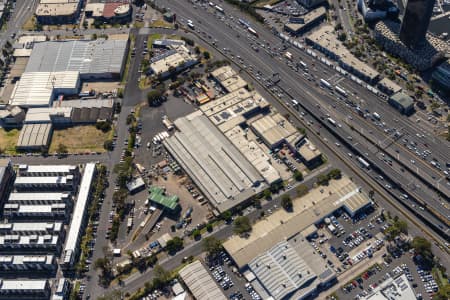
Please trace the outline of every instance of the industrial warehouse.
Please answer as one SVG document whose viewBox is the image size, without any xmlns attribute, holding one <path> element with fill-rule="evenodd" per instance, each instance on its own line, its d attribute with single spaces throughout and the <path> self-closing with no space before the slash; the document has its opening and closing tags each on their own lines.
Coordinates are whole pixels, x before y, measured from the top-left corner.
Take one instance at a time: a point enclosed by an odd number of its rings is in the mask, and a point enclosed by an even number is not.
<svg viewBox="0 0 450 300">
<path fill-rule="evenodd" d="M 224 247 L 238 267 L 252 284 L 260 295 L 267 295 L 262 298 L 284 299 L 290 298 L 301 299 L 316 294 L 318 290 L 325 289 L 336 281 L 336 275 L 333 269 L 328 266 L 326 261 L 316 252 L 307 239 L 317 231 L 317 226 L 326 218 L 342 207 L 351 217 L 373 204 L 364 193 L 349 178 L 345 177 L 337 181 L 332 182 L 325 192 L 320 188 L 311 190 L 307 195 L 293 202 L 294 207 L 291 213 L 281 209 L 254 224 L 251 232 L 248 237 L 234 236 L 224 243 Z"/>
<path fill-rule="evenodd" d="M 55 277 L 59 264 L 64 273 L 69 274 L 73 269 L 80 251 L 80 240 L 83 233 L 93 182 L 96 175 L 96 163 L 88 163 L 82 167 L 77 165 L 17 165 L 15 174 L 7 160 L 3 160 L 0 171 L 2 175 L 0 184 L 8 184 L 12 191 L 4 194 L 2 216 L 4 220 L 0 227 L 0 247 L 2 254 L 0 258 L 0 273 L 3 278 L 15 276 L 20 279 L 7 281 L 2 279 L 0 291 L 0 299 L 12 299 L 5 296 L 22 299 L 48 299 L 51 294 L 55 295 L 67 292 L 67 281 L 62 277 L 57 287 L 52 287 L 48 278 Z M 34 280 L 22 279 L 30 276 L 32 271 Z"/>
<path fill-rule="evenodd" d="M 226 66 L 215 70 L 210 74 L 210 78 L 219 85 L 227 92 L 216 99 L 201 105 L 199 110 L 187 116 L 175 120 L 174 124 L 178 131 L 162 142 L 172 156 L 177 160 L 184 170 L 190 176 L 219 213 L 233 208 L 272 185 L 291 178 L 292 174 L 286 175 L 286 171 L 281 162 L 269 154 L 285 149 L 281 152 L 290 152 L 297 162 L 311 169 L 322 163 L 322 153 L 309 141 L 284 117 L 271 107 L 269 103 L 256 91 L 248 91 L 247 84 L 232 68 Z"/>
</svg>

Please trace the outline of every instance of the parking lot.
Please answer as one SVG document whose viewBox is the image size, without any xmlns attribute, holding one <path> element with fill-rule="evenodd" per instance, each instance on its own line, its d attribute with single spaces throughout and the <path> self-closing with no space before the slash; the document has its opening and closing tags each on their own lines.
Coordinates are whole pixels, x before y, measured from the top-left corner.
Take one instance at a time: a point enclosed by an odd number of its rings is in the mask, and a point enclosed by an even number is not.
<svg viewBox="0 0 450 300">
<path fill-rule="evenodd" d="M 214 279 L 217 283 L 222 289 L 227 297 L 232 300 L 245 299 L 259 300 L 262 299 L 256 292 L 253 288 L 251 284 L 246 281 L 233 265 L 230 258 L 225 252 L 221 252 L 214 260 L 208 263 L 209 267 L 209 271 Z"/>
</svg>

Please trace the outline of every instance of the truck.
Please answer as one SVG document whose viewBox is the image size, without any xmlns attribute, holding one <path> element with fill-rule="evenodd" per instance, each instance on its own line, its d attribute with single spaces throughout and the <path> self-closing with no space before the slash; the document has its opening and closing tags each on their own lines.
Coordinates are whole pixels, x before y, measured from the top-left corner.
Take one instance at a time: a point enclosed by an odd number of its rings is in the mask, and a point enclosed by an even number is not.
<svg viewBox="0 0 450 300">
<path fill-rule="evenodd" d="M 336 123 L 337 125 L 336 121 L 329 117 L 328 119 L 327 117 L 327 121 L 332 125 L 336 127 Z"/>
<path fill-rule="evenodd" d="M 247 28 L 248 32 L 257 37 L 259 37 L 258 33 L 253 29 L 253 28 L 249 27 Z"/>
<path fill-rule="evenodd" d="M 336 85 L 335 88 L 336 92 L 337 92 L 341 95 L 345 97 L 347 97 L 348 96 L 345 90 L 342 88 Z"/>
<path fill-rule="evenodd" d="M 307 68 L 307 64 L 305 62 L 301 61 L 300 60 L 299 65 L 302 67 L 300 68 L 306 69 Z"/>
<path fill-rule="evenodd" d="M 290 60 L 292 60 L 293 57 L 291 53 L 287 51 L 285 54 L 285 57 Z"/>
<path fill-rule="evenodd" d="M 187 23 L 188 27 L 189 27 L 194 30 L 195 28 L 194 24 L 191 22 L 193 21 Z"/>
<path fill-rule="evenodd" d="M 361 157 L 359 155 L 357 158 L 358 162 L 362 165 L 361 166 L 367 169 L 371 168 L 370 167 L 370 164 L 365 160 Z"/>
<path fill-rule="evenodd" d="M 224 13 L 223 7 L 222 9 L 220 6 L 216 5 L 215 8 L 218 12 L 223 13 Z"/>
<path fill-rule="evenodd" d="M 332 87 L 330 83 L 323 79 L 320 79 L 320 84 L 325 87 L 329 89 L 332 89 Z"/>
<path fill-rule="evenodd" d="M 381 120 L 381 116 L 376 112 L 375 112 L 373 113 L 372 114 L 373 118 L 377 120 Z"/>
<path fill-rule="evenodd" d="M 293 99 L 291 100 L 292 102 L 293 107 L 297 107 L 299 104 L 297 100 Z"/>
<path fill-rule="evenodd" d="M 127 227 L 129 231 L 132 227 L 133 225 L 133 218 L 131 217 L 129 217 L 127 221 Z"/>
</svg>

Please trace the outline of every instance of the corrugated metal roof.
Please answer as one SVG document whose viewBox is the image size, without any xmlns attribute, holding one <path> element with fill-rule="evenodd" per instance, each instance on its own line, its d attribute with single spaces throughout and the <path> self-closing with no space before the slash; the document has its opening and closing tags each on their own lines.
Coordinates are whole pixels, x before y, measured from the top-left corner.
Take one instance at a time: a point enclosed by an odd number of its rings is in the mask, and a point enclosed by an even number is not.
<svg viewBox="0 0 450 300">
<path fill-rule="evenodd" d="M 56 41 L 35 43 L 34 47 L 25 71 L 30 72 L 78 71 L 82 75 L 109 73 L 120 73 L 122 68 L 123 62 L 126 56 L 127 40 L 109 40 L 100 39 L 96 40 L 88 40 Z"/>
<path fill-rule="evenodd" d="M 35 148 L 39 147 L 48 146 L 50 140 L 50 136 L 52 132 L 52 124 L 28 124 L 24 125 L 20 133 L 19 138 L 17 143 L 17 147 L 22 148 Z"/>
<path fill-rule="evenodd" d="M 221 289 L 216 284 L 211 276 L 207 271 L 200 261 L 195 261 L 188 265 L 179 271 L 180 276 L 191 292 L 196 299 L 207 300 L 223 300 L 227 299 Z"/>
</svg>

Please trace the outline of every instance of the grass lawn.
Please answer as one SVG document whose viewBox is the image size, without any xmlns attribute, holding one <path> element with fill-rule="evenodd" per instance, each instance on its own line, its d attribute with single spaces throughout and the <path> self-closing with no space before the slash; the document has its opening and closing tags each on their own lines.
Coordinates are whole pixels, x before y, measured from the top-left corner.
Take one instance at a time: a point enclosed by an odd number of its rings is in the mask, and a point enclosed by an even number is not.
<svg viewBox="0 0 450 300">
<path fill-rule="evenodd" d="M 130 41 L 131 39 L 129 50 L 127 56 L 125 68 L 122 77 L 121 84 L 124 85 L 126 84 L 128 77 L 129 70 L 131 63 L 131 54 L 135 44 L 135 39 L 134 35 L 130 35 Z"/>
<path fill-rule="evenodd" d="M 150 34 L 148 37 L 147 44 L 149 48 L 151 48 L 154 40 L 160 39 L 163 36 L 160 34 L 156 33 L 154 34 Z"/>
<path fill-rule="evenodd" d="M 170 28 L 174 28 L 174 27 L 173 23 L 170 23 L 165 21 L 161 19 L 158 19 L 151 23 L 150 27 L 157 27 Z"/>
<path fill-rule="evenodd" d="M 63 129 L 54 130 L 52 140 L 50 146 L 49 153 L 55 153 L 59 145 L 60 144 L 64 144 L 67 148 L 69 153 L 98 152 L 105 152 L 105 149 L 103 147 L 104 141 L 111 138 L 113 134 L 113 129 L 105 133 L 100 130 L 96 129 L 95 125 L 88 125 L 84 126 L 77 126 L 69 128 Z"/>
<path fill-rule="evenodd" d="M 20 131 L 16 129 L 14 129 L 6 131 L 5 129 L 1 128 L 0 129 L 0 149 L 6 153 L 7 154 L 12 154 L 16 153 L 16 149 L 15 148 L 19 137 Z"/>
</svg>

